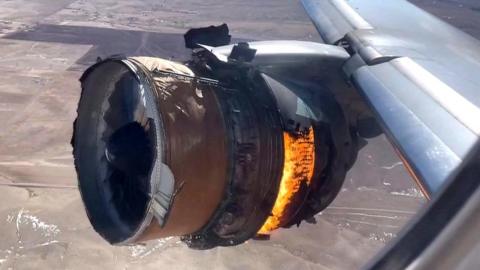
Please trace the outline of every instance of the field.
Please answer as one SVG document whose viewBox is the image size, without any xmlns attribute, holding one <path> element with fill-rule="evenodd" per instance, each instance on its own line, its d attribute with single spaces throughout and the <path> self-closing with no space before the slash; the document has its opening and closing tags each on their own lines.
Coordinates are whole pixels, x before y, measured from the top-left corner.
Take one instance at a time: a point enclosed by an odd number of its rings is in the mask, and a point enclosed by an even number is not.
<svg viewBox="0 0 480 270">
<path fill-rule="evenodd" d="M 188 28 L 228 22 L 233 38 L 252 40 L 273 39 L 291 39 L 321 41 L 298 1 L 281 0 L 251 1 L 175 0 L 171 1 L 141 0 L 5 0 L 0 2 L 0 192 L 2 199 L 0 206 L 0 269 L 293 269 L 347 269 L 358 268 L 395 236 L 401 228 L 424 202 L 424 198 L 416 188 L 384 136 L 373 139 L 360 153 L 358 161 L 348 175 L 341 193 L 332 206 L 317 216 L 317 224 L 303 224 L 299 227 L 276 232 L 270 241 L 251 241 L 235 248 L 219 248 L 207 251 L 191 251 L 175 238 L 153 241 L 143 246 L 111 247 L 93 231 L 83 209 L 72 161 L 70 141 L 73 121 L 80 91 L 78 79 L 84 69 L 100 57 L 118 53 L 130 55 L 152 55 L 180 61 L 188 58 L 189 52 L 183 45 L 183 35 Z M 416 4 L 475 36 L 480 37 L 480 3 L 474 0 L 464 1 L 440 0 L 436 1 L 416 0 Z"/>
</svg>

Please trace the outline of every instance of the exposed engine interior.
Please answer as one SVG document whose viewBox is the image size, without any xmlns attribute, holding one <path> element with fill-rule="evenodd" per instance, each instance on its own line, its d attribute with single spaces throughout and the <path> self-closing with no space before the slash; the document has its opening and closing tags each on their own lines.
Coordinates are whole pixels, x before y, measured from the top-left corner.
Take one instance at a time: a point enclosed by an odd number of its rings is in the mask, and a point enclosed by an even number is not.
<svg viewBox="0 0 480 270">
<path fill-rule="evenodd" d="M 353 163 L 358 147 L 355 125 L 349 119 L 349 113 L 336 97 L 343 89 L 329 89 L 339 85 L 340 81 L 333 68 L 343 64 L 343 52 L 334 46 L 327 47 L 333 52 L 322 55 L 306 55 L 319 67 L 316 71 L 307 70 L 303 52 L 290 53 L 281 42 L 266 44 L 259 42 L 226 46 L 230 53 L 223 58 L 222 52 L 203 44 L 193 49 L 192 60 L 185 63 L 176 63 L 164 59 L 145 57 L 130 58 L 118 56 L 102 60 L 87 70 L 81 79 L 83 89 L 78 111 L 73 141 L 75 161 L 82 195 L 89 218 L 96 231 L 112 244 L 125 244 L 174 235 L 179 236 L 192 248 L 201 249 L 239 244 L 251 238 L 268 238 L 268 234 L 281 227 L 300 225 L 302 221 L 314 222 L 314 216 L 330 204 L 341 188 L 346 172 Z M 280 54 L 275 56 L 263 53 L 266 46 L 280 47 Z M 302 47 L 318 46 L 303 42 Z"/>
</svg>

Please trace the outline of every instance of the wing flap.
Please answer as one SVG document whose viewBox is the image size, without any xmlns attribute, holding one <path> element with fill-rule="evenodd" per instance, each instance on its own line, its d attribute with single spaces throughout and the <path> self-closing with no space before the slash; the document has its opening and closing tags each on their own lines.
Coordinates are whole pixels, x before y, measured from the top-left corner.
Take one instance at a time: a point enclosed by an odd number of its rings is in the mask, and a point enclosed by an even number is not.
<svg viewBox="0 0 480 270">
<path fill-rule="evenodd" d="M 478 140 L 477 125 L 473 120 L 480 119 L 480 110 L 467 100 L 463 99 L 452 89 L 448 90 L 448 85 L 438 86 L 439 82 L 430 84 L 424 80 L 434 76 L 412 60 L 407 58 L 398 58 L 386 63 L 362 67 L 353 73 L 352 80 L 376 114 L 388 136 L 417 177 L 422 183 L 428 193 L 435 193 L 467 156 Z M 460 97 L 460 101 L 449 95 Z M 468 109 L 463 112 L 464 107 Z"/>
</svg>

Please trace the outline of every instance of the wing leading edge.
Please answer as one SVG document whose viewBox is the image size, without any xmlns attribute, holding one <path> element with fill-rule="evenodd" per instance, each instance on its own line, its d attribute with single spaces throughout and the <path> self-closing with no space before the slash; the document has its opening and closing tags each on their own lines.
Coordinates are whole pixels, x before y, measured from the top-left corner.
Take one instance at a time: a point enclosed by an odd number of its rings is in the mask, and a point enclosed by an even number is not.
<svg viewBox="0 0 480 270">
<path fill-rule="evenodd" d="M 403 0 L 388 1 L 376 0 L 302 0 L 303 4 L 321 36 L 326 43 L 347 46 L 352 55 L 344 70 L 376 114 L 385 131 L 421 184 L 427 194 L 435 193 L 449 177 L 453 176 L 462 162 L 464 162 L 480 136 L 480 97 L 478 90 L 480 83 L 480 42 L 428 13 Z"/>
</svg>

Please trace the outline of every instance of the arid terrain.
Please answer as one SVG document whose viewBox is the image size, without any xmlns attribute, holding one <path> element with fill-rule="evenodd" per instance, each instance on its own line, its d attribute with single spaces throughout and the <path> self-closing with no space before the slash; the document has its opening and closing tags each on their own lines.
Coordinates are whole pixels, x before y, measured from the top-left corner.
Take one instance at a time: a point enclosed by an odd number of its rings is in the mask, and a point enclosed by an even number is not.
<svg viewBox="0 0 480 270">
<path fill-rule="evenodd" d="M 190 250 L 176 238 L 153 241 L 145 245 L 122 247 L 110 246 L 94 232 L 86 216 L 77 187 L 77 182 L 72 160 L 70 141 L 80 91 L 78 79 L 84 69 L 100 57 L 115 54 L 158 56 L 180 61 L 189 57 L 189 51 L 183 47 L 183 34 L 190 28 L 227 22 L 234 38 L 251 40 L 272 39 L 321 40 L 298 1 L 274 0 L 256 1 L 168 0 L 2 0 L 0 5 L 0 193 L 2 198 L 0 206 L 0 269 L 279 269 L 354 269 L 362 265 L 395 236 L 425 201 L 384 136 L 370 140 L 368 145 L 361 150 L 358 161 L 349 173 L 342 191 L 331 207 L 318 215 L 316 224 L 303 224 L 299 227 L 275 232 L 269 241 L 252 241 L 236 247 L 200 251 Z M 475 36 L 480 38 L 480 2 L 475 0 L 417 0 L 412 2 Z"/>
</svg>

